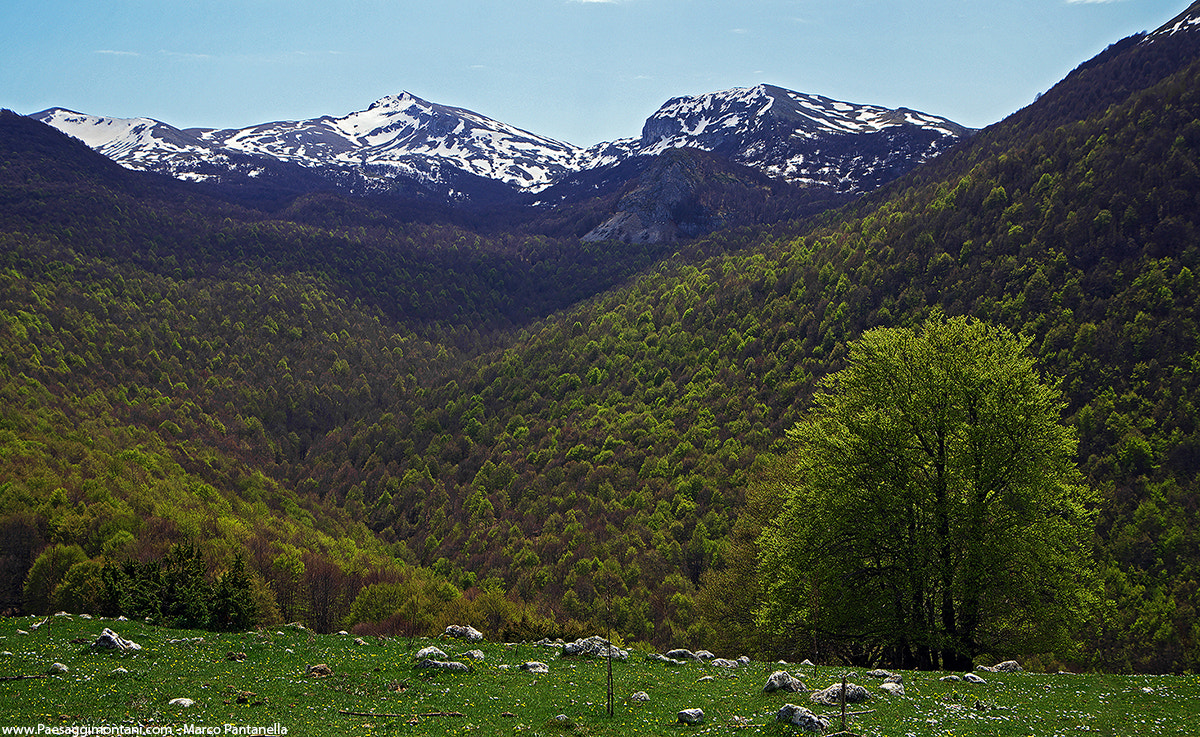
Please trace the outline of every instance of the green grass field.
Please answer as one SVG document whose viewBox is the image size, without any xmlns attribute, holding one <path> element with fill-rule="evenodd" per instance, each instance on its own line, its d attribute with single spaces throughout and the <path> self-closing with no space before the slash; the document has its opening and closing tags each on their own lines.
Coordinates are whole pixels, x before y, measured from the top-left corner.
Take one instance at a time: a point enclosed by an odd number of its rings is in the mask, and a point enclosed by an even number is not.
<svg viewBox="0 0 1200 737">
<path fill-rule="evenodd" d="M 72 728 L 148 734 L 427 735 L 556 735 L 801 734 L 800 729 L 776 723 L 775 716 L 782 704 L 795 703 L 834 717 L 829 733 L 840 730 L 839 709 L 812 705 L 805 694 L 761 692 L 768 675 L 782 666 L 760 662 L 729 670 L 692 662 L 680 668 L 649 661 L 634 651 L 627 662 L 614 662 L 614 710 L 608 717 L 605 661 L 560 658 L 555 650 L 533 646 L 449 641 L 368 638 L 362 645 L 349 636 L 320 635 L 285 627 L 235 634 L 167 630 L 140 623 L 58 617 L 33 630 L 41 618 L 0 619 L 0 728 L 31 727 L 34 734 L 67 733 Z M 787 666 L 814 690 L 841 680 L 842 674 L 872 690 L 872 700 L 856 707 L 848 727 L 854 734 L 904 737 L 962 735 L 1200 735 L 1200 677 L 984 673 L 988 684 L 943 683 L 939 673 L 904 672 L 905 696 L 887 696 L 866 674 L 843 668 Z M 468 674 L 413 669 L 412 652 L 431 643 L 473 668 Z M 105 626 L 144 646 L 140 652 L 101 651 L 89 647 Z M 677 723 L 677 712 L 693 706 L 704 709 L 706 721 L 693 727 Z M 551 672 L 539 676 L 516 668 L 528 659 L 546 662 Z M 307 667 L 321 662 L 333 669 L 330 677 L 308 677 Z M 16 678 L 44 674 L 55 661 L 68 666 L 67 673 L 35 678 Z M 462 655 L 478 646 L 487 658 L 477 663 Z M 651 701 L 637 704 L 628 698 L 636 691 L 647 691 Z M 174 698 L 191 698 L 196 704 L 187 708 L 168 705 Z M 245 660 L 229 660 L 228 653 L 245 653 Z M 202 643 L 168 642 L 203 637 Z"/>
</svg>

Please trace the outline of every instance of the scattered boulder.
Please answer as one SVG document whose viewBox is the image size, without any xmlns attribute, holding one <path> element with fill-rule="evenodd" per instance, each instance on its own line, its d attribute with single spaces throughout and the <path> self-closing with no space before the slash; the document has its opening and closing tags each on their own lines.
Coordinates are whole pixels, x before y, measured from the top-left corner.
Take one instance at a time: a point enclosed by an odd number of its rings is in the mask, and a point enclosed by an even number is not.
<svg viewBox="0 0 1200 737">
<path fill-rule="evenodd" d="M 189 698 L 182 697 L 171 699 L 167 705 L 184 708 L 189 708 L 195 705 L 195 701 Z"/>
<path fill-rule="evenodd" d="M 586 637 L 567 644 L 563 647 L 562 656 L 567 657 L 573 656 L 610 657 L 623 661 L 628 659 L 628 652 L 615 647 L 607 640 L 599 636 Z"/>
<path fill-rule="evenodd" d="M 486 659 L 486 655 L 483 651 L 476 649 L 469 651 L 465 653 L 465 657 L 469 657 L 473 659 L 478 661 L 482 661 Z"/>
<path fill-rule="evenodd" d="M 705 650 L 700 650 L 695 652 L 695 657 L 700 660 L 709 661 L 713 660 L 716 656 L 709 651 Z"/>
<path fill-rule="evenodd" d="M 454 661 L 445 661 L 429 659 L 424 659 L 413 667 L 420 669 L 429 669 L 442 670 L 454 672 L 469 672 L 470 668 L 466 665 L 460 662 Z"/>
<path fill-rule="evenodd" d="M 367 644 L 365 640 L 361 638 L 355 638 L 352 643 L 357 646 L 364 646 Z"/>
<path fill-rule="evenodd" d="M 539 661 L 528 661 L 519 665 L 520 669 L 532 673 L 549 673 L 549 667 L 546 663 Z"/>
<path fill-rule="evenodd" d="M 997 664 L 993 667 L 995 672 L 1003 672 L 1007 673 L 1020 672 L 1024 671 L 1023 667 L 1015 660 L 1008 660 Z"/>
<path fill-rule="evenodd" d="M 110 672 L 110 676 L 120 678 L 129 675 L 129 671 L 123 667 L 119 667 Z"/>
<path fill-rule="evenodd" d="M 668 656 L 657 653 L 647 654 L 647 661 L 660 662 L 672 666 L 682 666 L 686 664 L 685 661 L 669 657 Z"/>
<path fill-rule="evenodd" d="M 987 681 L 974 673 L 967 673 L 963 675 L 963 680 L 971 683 L 978 684 L 986 684 Z"/>
<path fill-rule="evenodd" d="M 199 637 L 188 638 L 168 639 L 166 644 L 173 645 L 196 645 L 203 644 L 205 641 L 204 637 L 197 636 Z"/>
<path fill-rule="evenodd" d="M 650 701 L 650 696 L 644 691 L 640 691 L 633 693 L 630 697 L 630 701 L 635 702 L 642 703 Z"/>
<path fill-rule="evenodd" d="M 751 661 L 748 656 L 743 655 L 738 658 L 736 662 L 741 666 L 745 666 L 749 665 Z"/>
<path fill-rule="evenodd" d="M 419 661 L 427 659 L 444 660 L 448 657 L 445 652 L 438 648 L 433 646 L 429 646 L 420 650 L 415 654 L 414 659 Z"/>
<path fill-rule="evenodd" d="M 667 658 L 686 661 L 689 660 L 698 660 L 696 654 L 689 650 L 680 648 L 671 650 L 665 654 Z"/>
<path fill-rule="evenodd" d="M 835 683 L 825 689 L 812 693 L 810 697 L 811 702 L 832 706 L 841 704 L 843 688 L 843 683 Z M 856 704 L 868 701 L 872 697 L 866 688 L 853 683 L 846 683 L 845 688 L 845 703 L 850 704 Z"/>
<path fill-rule="evenodd" d="M 963 680 L 960 676 L 953 674 L 941 677 L 938 681 L 945 682 L 960 682 Z"/>
<path fill-rule="evenodd" d="M 877 669 L 871 671 L 866 674 L 869 677 L 881 679 L 886 679 L 896 675 L 889 671 L 881 669 Z"/>
<path fill-rule="evenodd" d="M 69 667 L 60 662 L 55 662 L 47 669 L 47 673 L 52 675 L 69 673 Z"/>
<path fill-rule="evenodd" d="M 129 651 L 140 651 L 142 648 L 140 644 L 123 638 L 116 632 L 108 628 L 104 628 L 98 637 L 92 644 L 93 648 L 117 650 L 122 652 Z"/>
<path fill-rule="evenodd" d="M 823 733 L 829 726 L 828 719 L 818 716 L 807 708 L 791 704 L 785 704 L 777 714 L 776 721 L 801 728 L 806 731 L 817 733 Z"/>
<path fill-rule="evenodd" d="M 470 642 L 476 642 L 484 640 L 483 634 L 478 630 L 470 626 L 456 625 L 448 625 L 444 632 L 445 636 L 461 639 L 465 639 Z"/>
<path fill-rule="evenodd" d="M 677 716 L 678 723 L 687 725 L 694 725 L 702 723 L 705 717 L 703 710 L 699 708 L 692 708 L 680 711 Z"/>
<path fill-rule="evenodd" d="M 709 662 L 713 667 L 730 668 L 735 668 L 739 667 L 739 662 L 722 658 L 716 658 Z"/>
<path fill-rule="evenodd" d="M 797 679 L 788 672 L 780 670 L 771 674 L 763 688 L 763 692 L 786 691 L 796 693 L 808 692 L 807 686 L 801 681 Z"/>
<path fill-rule="evenodd" d="M 880 685 L 880 689 L 893 696 L 901 696 L 905 695 L 905 690 L 903 684 L 901 683 L 890 681 L 886 681 Z"/>
<path fill-rule="evenodd" d="M 326 664 L 322 664 L 308 665 L 307 674 L 310 677 L 318 678 L 331 676 L 333 673 L 332 669 Z"/>
<path fill-rule="evenodd" d="M 815 665 L 811 660 L 807 659 L 800 663 L 800 666 L 813 667 L 815 667 Z"/>
</svg>

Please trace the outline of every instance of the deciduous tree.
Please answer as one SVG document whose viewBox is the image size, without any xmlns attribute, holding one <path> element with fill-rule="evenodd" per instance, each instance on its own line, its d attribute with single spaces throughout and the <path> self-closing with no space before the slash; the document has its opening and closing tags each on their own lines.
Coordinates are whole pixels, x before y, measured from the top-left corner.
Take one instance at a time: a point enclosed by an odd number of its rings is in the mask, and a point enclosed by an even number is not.
<svg viewBox="0 0 1200 737">
<path fill-rule="evenodd" d="M 1069 645 L 1072 621 L 1088 610 L 1092 494 L 1075 465 L 1076 435 L 1060 422 L 1060 393 L 1040 377 L 1028 352 L 1029 340 L 973 319 L 935 314 L 916 329 L 875 329 L 851 344 L 847 367 L 822 381 L 809 414 L 788 432 L 798 457 L 785 508 L 760 538 L 765 599 L 759 611 L 763 622 L 806 649 L 815 642 L 846 657 L 885 660 L 905 667 L 965 669 L 982 653 L 1060 651 Z"/>
</svg>

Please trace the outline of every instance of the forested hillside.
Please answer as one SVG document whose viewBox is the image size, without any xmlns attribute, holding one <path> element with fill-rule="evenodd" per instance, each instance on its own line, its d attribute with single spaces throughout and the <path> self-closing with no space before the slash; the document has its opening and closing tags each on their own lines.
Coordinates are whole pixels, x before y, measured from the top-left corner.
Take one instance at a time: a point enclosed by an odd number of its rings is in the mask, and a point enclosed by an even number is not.
<svg viewBox="0 0 1200 737">
<path fill-rule="evenodd" d="M 871 327 L 916 325 L 936 308 L 993 322 L 1032 337 L 1041 371 L 1061 384 L 1080 443 L 1079 465 L 1102 499 L 1096 537 L 1097 605 L 1072 652 L 1013 653 L 1033 663 L 1145 671 L 1188 670 L 1200 665 L 1195 606 L 1200 569 L 1199 444 L 1196 422 L 1200 65 L 1196 32 L 1116 44 L 1029 107 L 867 199 L 809 221 L 722 230 L 671 253 L 644 246 L 477 232 L 449 225 L 400 223 L 366 204 L 313 195 L 270 215 L 208 200 L 179 184 L 126 173 L 43 126 L 7 113 L 0 118 L 0 393 L 0 513 L 6 544 L 2 592 L 7 607 L 32 607 L 26 574 L 45 546 L 78 546 L 94 568 L 109 559 L 153 560 L 177 542 L 198 542 L 214 572 L 244 553 L 265 609 L 330 628 L 390 619 L 393 627 L 429 626 L 407 581 L 421 577 L 427 609 L 455 605 L 500 636 L 612 627 L 625 638 L 779 657 L 804 655 L 811 645 L 755 627 L 757 531 L 776 509 L 788 470 L 786 432 L 806 410 L 816 379 L 842 366 L 847 344 Z"/>
</svg>

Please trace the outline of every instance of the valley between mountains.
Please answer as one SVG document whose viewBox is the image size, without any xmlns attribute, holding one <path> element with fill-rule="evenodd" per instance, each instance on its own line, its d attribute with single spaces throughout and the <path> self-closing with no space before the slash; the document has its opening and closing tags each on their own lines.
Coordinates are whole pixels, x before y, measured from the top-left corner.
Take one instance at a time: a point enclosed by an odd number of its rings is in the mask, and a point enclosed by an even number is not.
<svg viewBox="0 0 1200 737">
<path fill-rule="evenodd" d="M 849 346 L 873 328 L 911 328 L 936 315 L 969 316 L 1025 337 L 1040 376 L 1061 395 L 1061 421 L 1079 441 L 1074 460 L 1089 490 L 1087 564 L 1071 574 L 1087 605 L 1070 612 L 1037 591 L 989 604 L 976 660 L 1020 659 L 1026 668 L 1189 673 L 1200 667 L 1200 425 L 1200 283 L 1200 5 L 1148 33 L 1117 40 L 1020 111 L 978 132 L 927 113 L 839 101 L 765 85 L 668 100 L 632 138 L 581 148 L 402 92 L 351 114 L 225 130 L 181 129 L 150 119 L 118 119 L 55 108 L 29 116 L 0 112 L 0 608 L 14 615 L 71 611 L 144 617 L 175 627 L 238 630 L 299 620 L 315 630 L 419 636 L 470 623 L 495 641 L 596 635 L 752 657 L 869 665 L 887 660 L 886 632 L 849 639 L 815 626 L 817 591 L 786 624 L 764 617 L 773 601 L 761 536 L 794 494 L 796 461 L 788 431 L 810 413 L 821 379 L 847 366 Z"/>
</svg>

